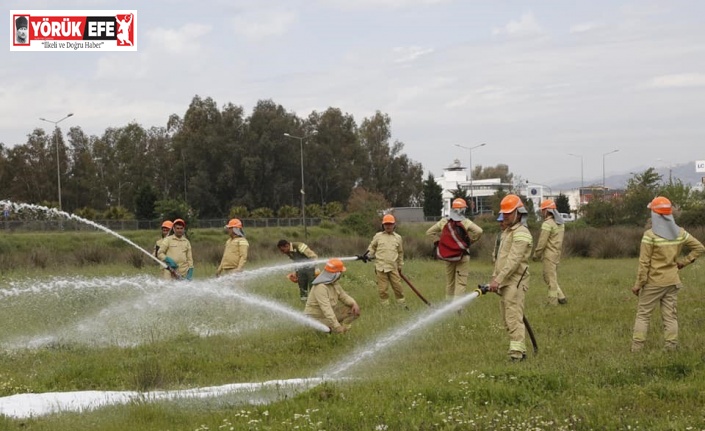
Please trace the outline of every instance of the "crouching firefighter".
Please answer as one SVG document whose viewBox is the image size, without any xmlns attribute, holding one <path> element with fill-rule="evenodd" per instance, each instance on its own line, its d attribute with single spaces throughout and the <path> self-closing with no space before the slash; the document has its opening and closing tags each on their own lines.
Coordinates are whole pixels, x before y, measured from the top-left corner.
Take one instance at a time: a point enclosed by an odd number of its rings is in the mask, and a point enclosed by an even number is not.
<svg viewBox="0 0 705 431">
<path fill-rule="evenodd" d="M 458 299 L 465 294 L 469 272 L 469 260 L 468 251 L 471 245 L 480 239 L 483 233 L 482 229 L 465 216 L 465 212 L 468 206 L 465 200 L 457 197 L 452 203 L 449 217 L 442 219 L 427 230 L 426 234 L 434 238 L 436 246 L 436 258 L 445 261 L 446 281 L 446 300 L 453 300 Z"/>
</svg>

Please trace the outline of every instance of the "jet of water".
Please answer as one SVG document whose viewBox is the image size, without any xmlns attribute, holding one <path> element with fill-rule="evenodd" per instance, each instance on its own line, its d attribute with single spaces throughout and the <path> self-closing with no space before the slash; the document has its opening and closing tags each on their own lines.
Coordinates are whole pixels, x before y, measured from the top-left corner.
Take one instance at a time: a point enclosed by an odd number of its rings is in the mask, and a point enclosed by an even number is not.
<svg viewBox="0 0 705 431">
<path fill-rule="evenodd" d="M 329 368 L 329 370 L 322 373 L 325 378 L 335 377 L 345 372 L 363 360 L 370 357 L 381 350 L 385 350 L 389 345 L 399 341 L 402 337 L 406 338 L 410 334 L 415 331 L 431 324 L 439 319 L 446 314 L 456 311 L 461 307 L 470 302 L 479 296 L 479 292 L 475 291 L 457 300 L 450 302 L 438 309 L 431 309 L 424 314 L 417 320 L 410 324 L 405 324 L 401 327 L 391 331 L 388 335 L 384 336 L 369 344 L 361 348 L 349 358 Z"/>
<path fill-rule="evenodd" d="M 40 211 L 52 216 L 57 216 L 75 220 L 89 225 L 93 227 L 116 237 L 126 242 L 145 254 L 160 265 L 166 269 L 167 265 L 156 257 L 151 253 L 127 238 L 104 226 L 79 216 L 52 208 L 33 204 L 21 203 L 17 203 L 0 199 L 0 206 L 11 205 L 14 211 L 25 209 L 36 211 Z"/>
</svg>

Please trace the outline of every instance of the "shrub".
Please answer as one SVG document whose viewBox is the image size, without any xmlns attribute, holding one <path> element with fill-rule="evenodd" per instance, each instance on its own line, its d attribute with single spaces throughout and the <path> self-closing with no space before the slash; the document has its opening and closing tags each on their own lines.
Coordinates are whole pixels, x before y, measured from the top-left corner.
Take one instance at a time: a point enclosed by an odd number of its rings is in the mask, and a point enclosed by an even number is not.
<svg viewBox="0 0 705 431">
<path fill-rule="evenodd" d="M 258 219 L 265 218 L 273 218 L 274 214 L 273 211 L 269 208 L 265 207 L 261 207 L 252 211 L 251 215 L 249 216 L 252 218 Z"/>
<path fill-rule="evenodd" d="M 300 210 L 296 207 L 294 207 L 289 205 L 285 205 L 281 207 L 280 207 L 278 211 L 277 216 L 280 218 L 296 218 L 300 216 Z"/>
<path fill-rule="evenodd" d="M 229 218 L 240 218 L 240 219 L 249 217 L 249 212 L 246 206 L 234 206 L 230 208 L 229 214 Z"/>
</svg>

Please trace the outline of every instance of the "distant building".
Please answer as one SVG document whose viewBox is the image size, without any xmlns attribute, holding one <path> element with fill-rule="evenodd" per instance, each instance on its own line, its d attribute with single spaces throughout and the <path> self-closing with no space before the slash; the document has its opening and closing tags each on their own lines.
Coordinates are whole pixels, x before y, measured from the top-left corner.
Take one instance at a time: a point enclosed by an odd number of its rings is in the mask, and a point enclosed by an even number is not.
<svg viewBox="0 0 705 431">
<path fill-rule="evenodd" d="M 467 195 L 474 204 L 474 214 L 485 213 L 492 213 L 491 201 L 490 198 L 500 189 L 507 191 L 513 186 L 509 183 L 501 183 L 500 178 L 470 180 L 468 168 L 462 166 L 459 160 L 455 159 L 453 163 L 445 169 L 442 176 L 436 177 L 436 181 L 442 189 L 443 205 L 442 215 L 446 217 L 449 213 L 454 191 L 459 187 L 463 190 L 465 190 Z"/>
<path fill-rule="evenodd" d="M 422 207 L 396 207 L 387 212 L 393 214 L 397 222 L 421 222 L 425 221 L 424 213 Z"/>
</svg>

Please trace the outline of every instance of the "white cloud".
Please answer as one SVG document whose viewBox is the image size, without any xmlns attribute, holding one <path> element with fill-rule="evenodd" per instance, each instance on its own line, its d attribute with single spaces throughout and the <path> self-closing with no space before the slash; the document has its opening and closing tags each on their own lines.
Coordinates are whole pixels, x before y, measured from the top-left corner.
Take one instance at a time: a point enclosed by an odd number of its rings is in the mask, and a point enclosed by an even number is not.
<svg viewBox="0 0 705 431">
<path fill-rule="evenodd" d="M 397 47 L 393 48 L 393 52 L 397 56 L 394 61 L 397 63 L 402 63 L 411 62 L 415 60 L 424 55 L 432 53 L 435 50 L 432 48 L 427 48 L 416 46 L 410 46 L 406 47 Z"/>
<path fill-rule="evenodd" d="M 522 15 L 520 19 L 511 21 L 503 27 L 493 28 L 493 35 L 506 35 L 512 37 L 521 37 L 541 35 L 545 33 L 543 29 L 537 21 L 532 12 L 529 12 Z"/>
<path fill-rule="evenodd" d="M 332 4 L 343 9 L 374 9 L 378 8 L 397 9 L 422 5 L 435 5 L 452 2 L 454 0 L 352 0 L 326 0 L 324 4 Z"/>
<path fill-rule="evenodd" d="M 263 10 L 257 10 L 240 14 L 233 19 L 234 30 L 239 35 L 247 39 L 254 40 L 259 40 L 274 36 L 278 36 L 286 33 L 292 23 L 296 21 L 297 17 L 295 12 L 271 9 L 265 9 Z"/>
<path fill-rule="evenodd" d="M 674 74 L 658 76 L 651 79 L 648 86 L 656 88 L 676 88 L 699 87 L 705 86 L 705 74 L 689 73 L 684 74 Z"/>
<path fill-rule="evenodd" d="M 576 24 L 570 27 L 569 32 L 572 33 L 582 33 L 592 31 L 601 28 L 605 26 L 605 24 L 601 22 L 585 22 L 583 23 Z"/>
<path fill-rule="evenodd" d="M 150 47 L 151 49 L 153 44 L 157 51 L 164 51 L 176 54 L 182 54 L 188 52 L 192 53 L 200 50 L 203 44 L 201 38 L 211 32 L 212 28 L 211 26 L 200 24 L 188 23 L 177 29 L 156 28 L 148 32 Z"/>
</svg>

